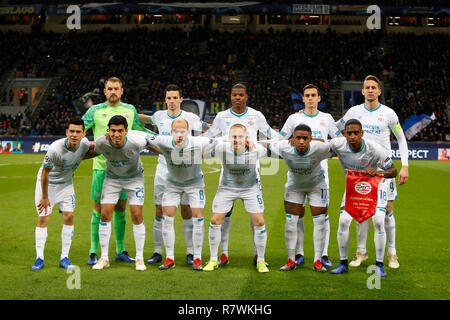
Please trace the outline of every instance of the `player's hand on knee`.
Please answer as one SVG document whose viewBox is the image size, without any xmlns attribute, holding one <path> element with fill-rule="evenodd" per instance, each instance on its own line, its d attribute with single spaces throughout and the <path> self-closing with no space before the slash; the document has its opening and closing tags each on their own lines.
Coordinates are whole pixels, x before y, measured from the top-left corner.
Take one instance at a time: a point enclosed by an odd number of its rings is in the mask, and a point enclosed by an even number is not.
<svg viewBox="0 0 450 320">
<path fill-rule="evenodd" d="M 40 212 L 41 214 L 44 210 L 46 215 L 47 213 L 47 207 L 50 207 L 50 202 L 48 198 L 42 198 L 39 203 L 37 207 L 38 207 L 39 214 Z"/>
</svg>

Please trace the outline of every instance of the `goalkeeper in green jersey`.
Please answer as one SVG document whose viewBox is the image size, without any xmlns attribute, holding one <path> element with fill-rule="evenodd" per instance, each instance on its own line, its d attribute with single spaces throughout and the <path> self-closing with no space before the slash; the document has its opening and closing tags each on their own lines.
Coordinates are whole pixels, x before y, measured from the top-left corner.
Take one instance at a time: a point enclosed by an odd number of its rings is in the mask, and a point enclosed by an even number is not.
<svg viewBox="0 0 450 320">
<path fill-rule="evenodd" d="M 121 79 L 112 76 L 105 81 L 104 93 L 106 97 L 106 102 L 91 106 L 82 118 L 85 124 L 85 130 L 92 129 L 95 140 L 96 139 L 106 134 L 108 129 L 108 122 L 113 116 L 118 115 L 124 116 L 127 120 L 129 129 L 143 131 L 154 135 L 155 133 L 145 128 L 140 120 L 137 112 L 134 106 L 120 101 L 121 97 L 124 91 Z M 91 221 L 91 245 L 89 255 L 88 265 L 96 265 L 98 258 L 98 253 L 99 237 L 98 233 L 101 214 L 101 198 L 103 182 L 105 177 L 106 161 L 105 156 L 101 155 L 93 159 L 93 171 L 91 196 L 94 201 L 94 209 Z M 130 262 L 134 262 L 134 259 L 130 258 L 125 250 L 124 243 L 126 218 L 125 213 L 127 198 L 126 193 L 122 192 L 118 202 L 115 207 L 113 218 L 113 222 L 116 238 L 116 253 L 115 260 Z"/>
</svg>

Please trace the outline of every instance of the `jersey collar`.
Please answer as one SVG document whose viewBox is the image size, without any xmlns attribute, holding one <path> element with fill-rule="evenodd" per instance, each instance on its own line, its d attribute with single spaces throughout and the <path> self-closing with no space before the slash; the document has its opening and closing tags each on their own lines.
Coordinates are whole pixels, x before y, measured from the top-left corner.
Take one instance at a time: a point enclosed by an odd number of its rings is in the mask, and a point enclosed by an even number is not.
<svg viewBox="0 0 450 320">
<path fill-rule="evenodd" d="M 76 152 L 80 146 L 81 142 L 80 140 L 80 143 L 76 149 L 74 150 L 70 149 L 67 144 L 67 142 L 68 138 L 66 138 L 64 142 L 64 145 L 67 150 L 71 152 Z"/>
<path fill-rule="evenodd" d="M 313 115 L 311 115 L 307 114 L 304 110 L 303 114 L 308 117 L 312 118 L 317 116 L 319 114 L 319 110 L 317 110 L 317 112 Z"/>
<path fill-rule="evenodd" d="M 357 151 L 353 151 L 350 147 L 347 141 L 347 145 L 348 147 L 352 153 L 358 153 L 362 151 L 363 149 L 364 151 L 365 145 L 366 147 L 365 141 L 366 140 L 362 139 L 362 143 L 363 141 L 361 149 Z"/>
<path fill-rule="evenodd" d="M 120 147 L 116 147 L 113 145 L 112 145 L 110 140 L 108 140 L 109 143 L 111 147 L 113 147 L 115 149 L 121 149 L 126 145 L 127 141 L 127 137 L 128 138 L 127 136 L 124 144 L 124 145 Z"/>
<path fill-rule="evenodd" d="M 176 119 L 177 118 L 182 114 L 183 110 L 180 110 L 179 114 L 173 117 L 169 115 L 169 113 L 167 110 L 167 116 L 172 119 Z"/>
<path fill-rule="evenodd" d="M 298 156 L 302 157 L 306 156 L 310 151 L 311 149 L 311 145 L 309 144 L 307 152 L 304 154 L 300 154 L 294 146 L 294 150 L 295 152 Z"/>
<path fill-rule="evenodd" d="M 373 112 L 377 110 L 381 107 L 381 103 L 379 103 L 379 104 L 376 108 L 372 110 L 367 108 L 365 102 L 363 105 L 366 110 L 370 112 Z"/>
<path fill-rule="evenodd" d="M 243 113 L 239 114 L 234 113 L 232 110 L 232 108 L 230 108 L 230 113 L 235 116 L 237 117 L 241 117 L 247 113 L 248 109 L 248 107 L 246 107 L 245 111 Z"/>
</svg>

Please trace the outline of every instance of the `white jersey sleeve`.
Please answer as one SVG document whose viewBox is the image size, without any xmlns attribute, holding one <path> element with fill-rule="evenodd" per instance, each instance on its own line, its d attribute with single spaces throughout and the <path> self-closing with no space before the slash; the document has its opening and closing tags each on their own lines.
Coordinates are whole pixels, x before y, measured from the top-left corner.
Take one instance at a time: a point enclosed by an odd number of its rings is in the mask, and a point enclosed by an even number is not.
<svg viewBox="0 0 450 320">
<path fill-rule="evenodd" d="M 221 127 L 222 120 L 221 117 L 221 113 L 219 112 L 214 119 L 210 127 L 204 134 L 204 136 L 209 137 L 216 137 L 224 135 Z"/>
<path fill-rule="evenodd" d="M 389 115 L 388 121 L 388 125 L 390 129 L 396 138 L 399 148 L 402 166 L 408 166 L 408 147 L 405 135 L 404 134 L 403 130 L 399 122 L 397 114 L 395 112 L 391 112 Z"/>
</svg>

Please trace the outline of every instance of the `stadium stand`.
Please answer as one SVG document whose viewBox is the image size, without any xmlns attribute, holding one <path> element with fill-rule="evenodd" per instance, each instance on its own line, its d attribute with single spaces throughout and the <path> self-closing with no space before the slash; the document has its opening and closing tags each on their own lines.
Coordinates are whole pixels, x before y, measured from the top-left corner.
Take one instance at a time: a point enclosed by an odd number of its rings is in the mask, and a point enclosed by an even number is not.
<svg viewBox="0 0 450 320">
<path fill-rule="evenodd" d="M 125 82 L 125 94 L 123 100 L 136 106 L 139 111 L 147 109 L 155 101 L 161 101 L 166 83 L 175 82 L 180 85 L 186 97 L 211 101 L 229 101 L 229 91 L 233 83 L 242 81 L 248 84 L 250 105 L 262 110 L 272 128 L 280 128 L 294 110 L 291 93 L 300 91 L 305 84 L 312 82 L 320 87 L 323 101 L 332 101 L 331 88 L 339 87 L 342 80 L 362 80 L 368 73 L 376 75 L 389 85 L 385 93 L 385 103 L 395 109 L 400 118 L 401 123 L 412 114 L 435 114 L 436 120 L 412 140 L 447 140 L 450 136 L 448 107 L 449 103 L 448 50 L 449 36 L 445 34 L 426 35 L 371 33 L 340 34 L 333 31 L 327 33 L 295 31 L 270 31 L 254 34 L 211 31 L 203 28 L 195 28 L 188 34 L 179 28 L 151 31 L 137 28 L 126 32 L 110 32 L 106 29 L 101 31 L 78 33 L 72 32 L 59 34 L 55 33 L 25 34 L 20 32 L 0 31 L 1 49 L 2 55 L 8 63 L 2 65 L 0 71 L 4 72 L 8 66 L 15 66 L 16 72 L 24 77 L 36 77 L 60 75 L 60 81 L 46 101 L 32 116 L 26 112 L 19 120 L 2 115 L 0 134 L 11 134 L 12 130 L 20 135 L 62 135 L 65 121 L 75 112 L 71 102 L 89 91 L 102 92 L 104 78 L 113 75 L 120 77 Z M 324 111 L 333 111 L 333 103 L 328 103 Z M 382 43 L 385 50 L 378 50 Z"/>
</svg>

